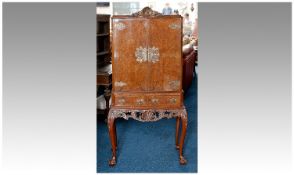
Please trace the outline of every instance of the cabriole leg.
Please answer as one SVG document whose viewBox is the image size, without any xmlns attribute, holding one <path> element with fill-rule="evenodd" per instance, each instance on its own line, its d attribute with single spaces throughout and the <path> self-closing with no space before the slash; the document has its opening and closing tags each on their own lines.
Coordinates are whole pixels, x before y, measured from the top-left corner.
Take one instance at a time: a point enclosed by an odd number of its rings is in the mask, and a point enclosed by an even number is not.
<svg viewBox="0 0 294 175">
<path fill-rule="evenodd" d="M 115 142 L 115 147 L 117 151 L 117 146 L 118 148 L 117 143 L 117 138 L 116 125 L 116 121 L 114 121 L 114 128 Z"/>
<path fill-rule="evenodd" d="M 175 139 L 176 149 L 179 149 L 179 137 L 178 139 L 179 133 L 180 121 L 180 117 L 177 117 L 176 120 L 176 132 Z"/>
<path fill-rule="evenodd" d="M 187 163 L 186 159 L 184 158 L 183 153 L 184 140 L 186 135 L 187 125 L 187 115 L 186 111 L 180 116 L 181 118 L 182 128 L 180 141 L 179 150 L 179 161 L 181 165 L 183 165 Z"/>
<path fill-rule="evenodd" d="M 115 131 L 114 126 L 115 128 L 114 121 L 115 119 L 113 115 L 112 114 L 111 110 L 110 109 L 108 116 L 108 123 L 109 135 L 112 148 L 112 156 L 110 160 L 109 161 L 109 166 L 114 166 L 116 163 L 116 150 Z"/>
</svg>

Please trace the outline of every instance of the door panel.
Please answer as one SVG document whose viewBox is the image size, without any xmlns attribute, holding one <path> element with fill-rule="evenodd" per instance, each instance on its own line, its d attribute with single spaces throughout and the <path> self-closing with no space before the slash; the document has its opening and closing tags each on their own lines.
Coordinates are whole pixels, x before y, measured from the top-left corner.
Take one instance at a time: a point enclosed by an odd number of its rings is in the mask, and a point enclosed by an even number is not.
<svg viewBox="0 0 294 175">
<path fill-rule="evenodd" d="M 166 18 L 163 20 L 154 18 L 149 21 L 150 25 L 149 34 L 149 48 L 157 48 L 159 53 L 159 60 L 155 62 L 149 62 L 150 70 L 154 70 L 150 72 L 150 82 L 149 89 L 155 91 L 181 91 L 182 87 L 181 88 L 182 80 L 182 56 L 181 52 L 182 48 L 182 23 L 181 18 Z"/>
<path fill-rule="evenodd" d="M 148 82 L 149 78 L 148 73 L 148 65 L 144 61 L 145 55 L 144 48 L 147 48 L 147 31 L 145 27 L 147 22 L 146 19 L 116 19 L 114 18 L 112 22 L 113 32 L 113 36 L 112 51 L 113 78 L 113 91 L 148 91 Z"/>
</svg>

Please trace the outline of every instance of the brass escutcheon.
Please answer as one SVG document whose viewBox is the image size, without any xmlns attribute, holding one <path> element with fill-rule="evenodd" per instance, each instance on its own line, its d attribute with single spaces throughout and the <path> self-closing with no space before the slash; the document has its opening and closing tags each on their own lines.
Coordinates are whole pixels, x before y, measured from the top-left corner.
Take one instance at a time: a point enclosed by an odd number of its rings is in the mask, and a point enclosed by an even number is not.
<svg viewBox="0 0 294 175">
<path fill-rule="evenodd" d="M 140 105 L 144 104 L 144 99 L 137 99 L 136 102 L 139 106 Z"/>
<path fill-rule="evenodd" d="M 159 61 L 159 56 L 160 56 L 159 52 L 159 48 L 153 47 L 155 46 L 151 47 L 143 47 L 141 46 L 137 48 L 136 49 L 135 53 L 136 61 L 140 63 L 146 62 L 150 62 L 155 63 Z"/>
<path fill-rule="evenodd" d="M 160 101 L 158 99 L 154 98 L 152 98 L 151 101 L 153 104 L 156 104 Z"/>
</svg>

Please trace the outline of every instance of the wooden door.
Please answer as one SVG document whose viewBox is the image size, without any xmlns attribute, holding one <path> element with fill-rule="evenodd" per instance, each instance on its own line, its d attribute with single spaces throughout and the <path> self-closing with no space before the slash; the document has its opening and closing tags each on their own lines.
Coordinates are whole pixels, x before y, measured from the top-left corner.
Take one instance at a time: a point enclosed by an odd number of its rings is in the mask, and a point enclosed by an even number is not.
<svg viewBox="0 0 294 175">
<path fill-rule="evenodd" d="M 136 18 L 114 18 L 112 22 L 113 32 L 112 38 L 114 38 L 112 44 L 113 48 L 112 53 L 113 77 L 113 90 L 117 92 L 141 92 L 148 91 L 148 84 L 149 78 L 148 69 L 148 65 L 145 59 L 147 58 L 146 54 L 145 49 L 148 45 L 148 35 L 146 27 L 148 21 L 144 18 L 140 19 Z"/>
<path fill-rule="evenodd" d="M 150 82 L 149 86 L 150 90 L 155 91 L 175 91 L 179 92 L 182 88 L 182 56 L 181 52 L 182 48 L 182 21 L 181 17 L 163 17 L 161 18 L 153 18 L 149 20 L 150 27 L 149 30 L 149 51 L 154 52 L 155 56 L 153 61 L 149 62 L 149 69 L 153 71 L 150 72 Z M 158 55 L 158 59 L 156 59 L 156 55 Z"/>
</svg>

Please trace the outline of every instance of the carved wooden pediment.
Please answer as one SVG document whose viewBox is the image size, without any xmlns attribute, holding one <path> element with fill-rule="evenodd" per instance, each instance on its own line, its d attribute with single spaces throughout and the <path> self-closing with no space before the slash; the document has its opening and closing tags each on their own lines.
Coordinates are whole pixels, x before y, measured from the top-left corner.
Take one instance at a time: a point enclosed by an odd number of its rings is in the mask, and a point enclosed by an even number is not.
<svg viewBox="0 0 294 175">
<path fill-rule="evenodd" d="M 162 16 L 162 14 L 156 11 L 153 11 L 150 7 L 146 7 L 144 8 L 140 11 L 132 14 L 132 16 L 139 17 L 151 17 Z"/>
</svg>

